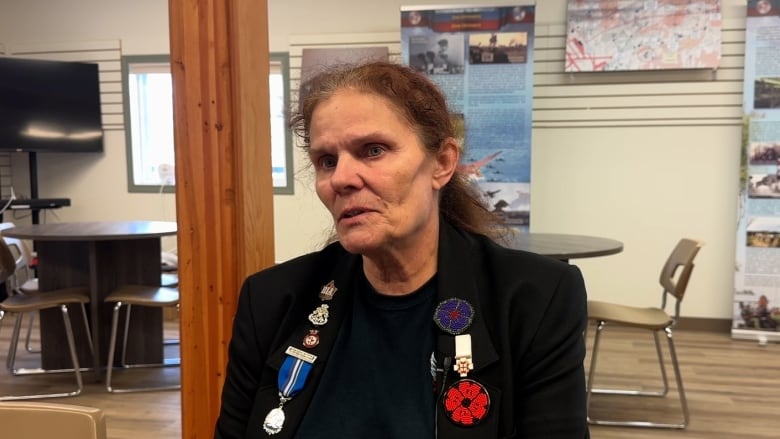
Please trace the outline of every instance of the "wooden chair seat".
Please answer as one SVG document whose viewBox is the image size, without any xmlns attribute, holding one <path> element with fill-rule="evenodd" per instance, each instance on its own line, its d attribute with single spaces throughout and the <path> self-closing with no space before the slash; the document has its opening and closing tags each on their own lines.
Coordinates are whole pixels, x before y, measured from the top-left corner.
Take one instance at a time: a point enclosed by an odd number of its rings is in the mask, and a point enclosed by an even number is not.
<svg viewBox="0 0 780 439">
<path fill-rule="evenodd" d="M 88 288 L 83 287 L 73 287 L 39 294 L 27 295 L 13 295 L 0 303 L 0 309 L 7 312 L 16 313 L 22 313 L 58 307 L 64 304 L 85 304 L 90 301 Z"/>
<path fill-rule="evenodd" d="M 152 307 L 164 307 L 173 306 L 177 304 L 179 300 L 179 293 L 177 289 L 168 287 L 137 285 L 128 285 L 118 287 L 107 296 L 105 302 L 121 302 L 128 305 L 134 305 Z"/>
<path fill-rule="evenodd" d="M 0 402 L 0 435 L 5 438 L 47 439 L 51 438 L 64 439 L 107 439 L 106 423 L 103 411 L 97 408 L 78 405 L 37 402 Z"/>
<path fill-rule="evenodd" d="M 591 320 L 601 321 L 605 321 L 652 330 L 660 330 L 671 324 L 673 318 L 661 309 L 652 307 L 641 308 L 592 300 L 588 302 L 588 315 Z"/>
</svg>

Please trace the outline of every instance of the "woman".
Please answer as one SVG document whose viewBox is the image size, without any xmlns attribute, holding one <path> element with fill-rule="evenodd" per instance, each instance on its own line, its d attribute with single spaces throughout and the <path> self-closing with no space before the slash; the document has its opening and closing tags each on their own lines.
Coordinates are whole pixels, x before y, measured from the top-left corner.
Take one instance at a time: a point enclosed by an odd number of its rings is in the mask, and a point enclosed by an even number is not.
<svg viewBox="0 0 780 439">
<path fill-rule="evenodd" d="M 457 167 L 460 154 L 443 94 L 422 74 L 402 65 L 378 62 L 323 73 L 311 80 L 309 93 L 292 121 L 315 170 L 317 195 L 333 217 L 337 240 L 322 250 L 279 265 L 249 277 L 241 290 L 215 438 L 502 438 L 587 438 L 583 371 L 586 300 L 582 277 L 575 267 L 545 257 L 505 248 L 491 240 L 499 221 L 488 212 Z"/>
</svg>

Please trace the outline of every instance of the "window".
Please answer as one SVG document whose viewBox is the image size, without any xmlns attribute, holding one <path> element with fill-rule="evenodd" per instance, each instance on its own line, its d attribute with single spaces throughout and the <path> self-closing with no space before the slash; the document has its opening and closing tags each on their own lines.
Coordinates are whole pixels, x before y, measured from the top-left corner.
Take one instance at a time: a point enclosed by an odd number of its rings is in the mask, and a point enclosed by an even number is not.
<svg viewBox="0 0 780 439">
<path fill-rule="evenodd" d="M 174 167 L 173 115 L 172 86 L 169 59 L 168 55 L 122 56 L 123 99 L 127 150 L 128 192 L 172 192 L 175 184 Z M 287 53 L 271 53 L 269 83 L 271 119 L 272 177 L 275 194 L 293 194 L 292 170 L 292 140 L 287 124 L 286 111 L 289 101 L 289 57 Z"/>
</svg>

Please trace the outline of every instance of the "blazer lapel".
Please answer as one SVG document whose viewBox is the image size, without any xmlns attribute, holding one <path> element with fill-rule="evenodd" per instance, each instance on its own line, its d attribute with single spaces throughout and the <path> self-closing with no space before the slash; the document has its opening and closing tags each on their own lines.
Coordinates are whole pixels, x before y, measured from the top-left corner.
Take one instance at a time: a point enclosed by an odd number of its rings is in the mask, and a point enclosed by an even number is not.
<svg viewBox="0 0 780 439">
<path fill-rule="evenodd" d="M 476 426 L 466 427 L 457 425 L 448 419 L 443 406 L 443 400 L 446 396 L 446 390 L 460 379 L 454 370 L 445 371 L 449 378 L 441 390 L 442 399 L 437 399 L 437 430 L 439 439 L 496 438 L 500 411 L 501 390 L 480 378 L 480 371 L 500 359 L 487 329 L 482 299 L 489 296 L 488 291 L 480 291 L 478 279 L 484 279 L 485 275 L 479 265 L 475 265 L 474 261 L 480 259 L 468 257 L 477 250 L 469 237 L 461 234 L 446 222 L 442 220 L 439 245 L 438 278 L 438 298 L 440 302 L 454 297 L 468 302 L 473 309 L 473 318 L 471 324 L 463 333 L 471 335 L 471 346 L 472 360 L 474 368 L 469 372 L 468 377 L 480 383 L 489 395 L 491 406 L 488 417 Z M 437 358 L 455 357 L 455 336 L 442 331 L 437 344 Z"/>
<path fill-rule="evenodd" d="M 284 405 L 285 420 L 283 429 L 277 434 L 269 437 L 276 439 L 287 439 L 293 437 L 309 405 L 320 380 L 344 318 L 350 312 L 355 281 L 358 277 L 356 271 L 362 266 L 360 256 L 346 254 L 344 258 L 336 263 L 333 273 L 325 273 L 321 279 L 322 285 L 312 287 L 312 311 L 321 304 L 328 305 L 328 321 L 324 325 L 317 327 L 319 338 L 319 344 L 312 348 L 305 348 L 302 343 L 304 338 L 314 326 L 305 317 L 287 340 L 278 347 L 268 358 L 267 364 L 278 372 L 287 355 L 286 350 L 291 346 L 316 356 L 307 380 L 302 390 Z M 322 287 L 332 280 L 337 290 L 331 300 L 321 302 L 318 297 Z M 278 400 L 268 407 L 269 411 L 278 406 Z"/>
<path fill-rule="evenodd" d="M 465 332 L 471 335 L 472 341 L 472 361 L 476 372 L 498 360 L 498 355 L 486 326 L 485 315 L 481 308 L 480 296 L 487 293 L 478 291 L 477 281 L 479 268 L 472 264 L 473 260 L 466 255 L 472 255 L 475 250 L 469 244 L 468 238 L 460 234 L 445 221 L 441 221 L 441 228 L 439 246 L 438 277 L 438 297 L 439 303 L 453 297 L 467 301 L 474 308 L 474 315 L 471 325 Z M 437 347 L 440 353 L 444 356 L 454 357 L 454 336 L 442 332 Z"/>
</svg>

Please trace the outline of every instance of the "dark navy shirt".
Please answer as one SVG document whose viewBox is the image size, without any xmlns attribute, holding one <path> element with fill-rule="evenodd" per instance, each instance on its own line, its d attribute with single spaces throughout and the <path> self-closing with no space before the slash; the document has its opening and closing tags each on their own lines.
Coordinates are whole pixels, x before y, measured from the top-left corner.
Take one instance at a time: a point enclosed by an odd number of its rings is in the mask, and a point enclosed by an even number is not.
<svg viewBox="0 0 780 439">
<path fill-rule="evenodd" d="M 430 361 L 434 345 L 434 327 L 433 318 L 435 294 L 435 277 L 417 291 L 403 296 L 388 296 L 377 293 L 364 278 L 359 282 L 351 315 L 346 316 L 313 399 L 296 434 L 296 439 L 366 439 L 430 439 L 434 437 L 434 397 Z"/>
</svg>

